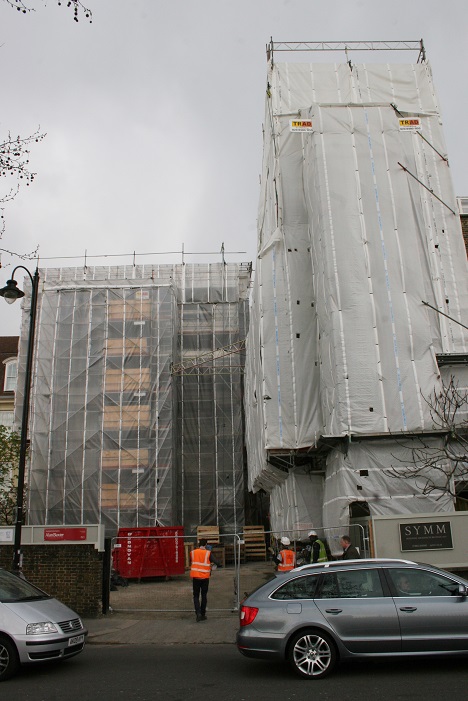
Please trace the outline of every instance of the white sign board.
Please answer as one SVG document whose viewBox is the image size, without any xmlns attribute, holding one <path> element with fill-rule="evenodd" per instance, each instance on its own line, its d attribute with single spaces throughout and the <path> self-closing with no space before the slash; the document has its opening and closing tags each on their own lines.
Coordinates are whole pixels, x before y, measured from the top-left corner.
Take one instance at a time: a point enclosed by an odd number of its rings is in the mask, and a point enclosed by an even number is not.
<svg viewBox="0 0 468 701">
<path fill-rule="evenodd" d="M 1 528 L 0 529 L 0 543 L 13 543 L 14 541 L 14 529 L 12 528 L 3 527 Z"/>
</svg>

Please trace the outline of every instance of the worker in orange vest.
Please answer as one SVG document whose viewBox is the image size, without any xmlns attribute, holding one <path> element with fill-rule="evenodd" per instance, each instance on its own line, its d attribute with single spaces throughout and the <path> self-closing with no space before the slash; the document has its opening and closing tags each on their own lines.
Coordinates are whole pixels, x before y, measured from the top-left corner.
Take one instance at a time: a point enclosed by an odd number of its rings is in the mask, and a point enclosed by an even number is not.
<svg viewBox="0 0 468 701">
<path fill-rule="evenodd" d="M 198 546 L 199 547 L 190 552 L 191 562 L 190 577 L 192 578 L 193 592 L 193 598 L 196 617 L 197 622 L 207 620 L 206 613 L 207 599 L 207 595 L 212 566 L 221 567 L 221 566 L 214 557 L 211 551 L 207 546 L 207 539 L 200 539 Z"/>
<path fill-rule="evenodd" d="M 277 563 L 277 568 L 276 568 L 278 572 L 286 572 L 294 569 L 296 563 L 296 559 L 295 552 L 290 549 L 290 539 L 286 537 L 282 537 L 280 541 L 280 550 L 275 559 Z"/>
</svg>

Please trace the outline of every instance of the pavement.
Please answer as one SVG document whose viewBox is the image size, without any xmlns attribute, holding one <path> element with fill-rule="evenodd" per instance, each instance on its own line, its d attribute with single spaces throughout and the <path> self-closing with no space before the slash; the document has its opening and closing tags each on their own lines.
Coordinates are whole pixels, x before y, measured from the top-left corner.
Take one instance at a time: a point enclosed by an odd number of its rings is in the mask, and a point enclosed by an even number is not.
<svg viewBox="0 0 468 701">
<path fill-rule="evenodd" d="M 211 615 L 207 612 L 207 621 L 196 622 L 195 614 L 188 613 L 183 617 L 171 618 L 162 616 L 158 618 L 136 619 L 116 613 L 111 613 L 96 619 L 84 619 L 84 625 L 89 629 L 87 644 L 116 645 L 143 644 L 173 645 L 178 644 L 234 644 L 236 632 L 239 627 L 239 617 L 237 612 L 223 616 Z"/>
<path fill-rule="evenodd" d="M 236 609 L 234 592 L 236 575 L 232 567 L 224 567 L 213 573 L 208 596 L 207 620 L 197 622 L 192 606 L 192 587 L 188 572 L 184 576 L 155 580 L 130 581 L 128 586 L 111 593 L 111 612 L 98 618 L 83 619 L 88 631 L 88 644 L 116 645 L 145 644 L 171 645 L 180 644 L 234 644 L 239 624 L 239 613 Z M 239 586 L 240 598 L 274 575 L 272 562 L 250 562 L 241 565 Z M 165 611 L 169 606 L 173 610 Z"/>
</svg>

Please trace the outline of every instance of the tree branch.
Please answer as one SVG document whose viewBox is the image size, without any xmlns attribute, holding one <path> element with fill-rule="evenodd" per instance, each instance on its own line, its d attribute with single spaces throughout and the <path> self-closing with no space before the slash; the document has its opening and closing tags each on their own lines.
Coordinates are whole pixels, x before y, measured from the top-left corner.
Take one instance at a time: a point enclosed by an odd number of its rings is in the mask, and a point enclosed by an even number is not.
<svg viewBox="0 0 468 701">
<path fill-rule="evenodd" d="M 92 11 L 88 8 L 79 0 L 57 0 L 58 6 L 65 6 L 73 11 L 73 18 L 75 22 L 79 22 L 80 12 L 92 24 Z M 5 2 L 11 7 L 24 14 L 35 11 L 35 8 L 30 6 L 33 0 L 2 0 Z"/>
<path fill-rule="evenodd" d="M 385 473 L 394 478 L 414 481 L 423 495 L 432 494 L 449 495 L 453 498 L 460 498 L 457 493 L 465 488 L 468 480 L 468 392 L 460 388 L 452 375 L 447 385 L 443 383 L 440 391 L 434 390 L 429 397 L 422 397 L 428 406 L 434 427 L 444 433 L 438 445 L 435 438 L 429 439 L 417 434 L 411 436 L 398 443 L 409 452 L 410 460 L 403 460 L 400 456 L 392 455 L 397 464 L 386 470 Z"/>
</svg>

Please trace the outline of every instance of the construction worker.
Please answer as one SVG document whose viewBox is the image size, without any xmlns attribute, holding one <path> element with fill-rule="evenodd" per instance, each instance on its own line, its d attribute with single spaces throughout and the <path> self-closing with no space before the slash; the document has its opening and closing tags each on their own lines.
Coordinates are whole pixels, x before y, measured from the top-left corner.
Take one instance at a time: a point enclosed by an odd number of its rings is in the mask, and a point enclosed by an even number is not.
<svg viewBox="0 0 468 701">
<path fill-rule="evenodd" d="M 306 564 L 310 564 L 320 562 L 324 562 L 328 561 L 325 545 L 318 537 L 317 533 L 314 529 L 308 532 L 309 543 L 301 553 L 305 560 Z"/>
<path fill-rule="evenodd" d="M 207 546 L 207 539 L 200 539 L 198 546 L 199 547 L 190 552 L 191 562 L 190 576 L 192 580 L 193 590 L 193 598 L 196 617 L 197 622 L 207 620 L 206 614 L 207 598 L 207 594 L 212 566 L 221 567 L 214 557 L 211 551 Z"/>
<path fill-rule="evenodd" d="M 280 541 L 280 550 L 274 559 L 277 563 L 277 568 L 276 568 L 278 572 L 286 572 L 294 569 L 295 565 L 296 556 L 294 551 L 290 549 L 290 540 L 286 537 L 282 537 Z"/>
</svg>

